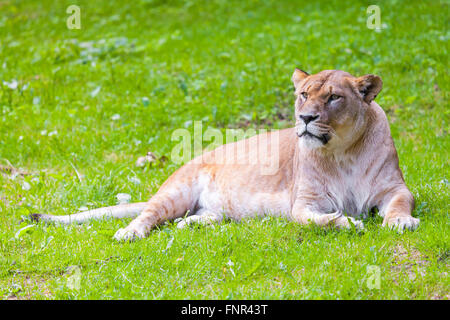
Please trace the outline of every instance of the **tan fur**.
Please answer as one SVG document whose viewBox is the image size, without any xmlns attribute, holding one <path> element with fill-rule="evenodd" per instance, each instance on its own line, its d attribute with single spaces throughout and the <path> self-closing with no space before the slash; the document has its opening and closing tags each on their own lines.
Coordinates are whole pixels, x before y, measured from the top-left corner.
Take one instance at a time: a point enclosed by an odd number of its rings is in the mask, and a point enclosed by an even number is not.
<svg viewBox="0 0 450 320">
<path fill-rule="evenodd" d="M 153 227 L 165 221 L 183 217 L 189 212 L 189 216 L 179 223 L 180 228 L 193 222 L 204 223 L 220 222 L 224 216 L 236 220 L 259 215 L 272 215 L 283 216 L 302 224 L 314 223 L 321 226 L 333 225 L 339 228 L 348 228 L 353 224 L 358 228 L 363 228 L 362 222 L 354 219 L 376 207 L 384 218 L 383 224 L 400 229 L 417 227 L 419 220 L 411 216 L 415 200 L 405 184 L 399 167 L 397 153 L 391 136 L 387 119 L 382 109 L 373 100 L 380 91 L 383 84 L 378 76 L 370 75 L 357 78 L 343 71 L 326 70 L 312 76 L 296 68 L 292 78 L 295 88 L 295 127 L 224 145 L 185 164 L 166 180 L 159 190 L 148 202 L 142 213 L 125 228 L 118 231 L 114 237 L 118 240 L 129 240 L 148 236 Z M 277 169 L 271 174 L 262 173 L 261 168 L 271 160 L 277 160 Z M 269 153 L 262 159 L 258 154 L 257 144 L 268 147 Z M 234 150 L 234 159 L 227 157 Z M 306 124 L 307 117 L 313 120 Z"/>
</svg>

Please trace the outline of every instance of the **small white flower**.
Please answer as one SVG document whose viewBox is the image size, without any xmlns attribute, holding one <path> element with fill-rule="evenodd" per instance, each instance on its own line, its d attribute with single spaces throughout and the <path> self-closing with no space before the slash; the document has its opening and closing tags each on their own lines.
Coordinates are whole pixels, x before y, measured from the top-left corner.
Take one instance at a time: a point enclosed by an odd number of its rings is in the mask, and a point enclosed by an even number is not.
<svg viewBox="0 0 450 320">
<path fill-rule="evenodd" d="M 131 199 L 131 196 L 128 194 L 124 193 L 120 193 L 116 195 L 116 196 L 118 203 L 118 204 L 122 204 L 129 203 Z"/>
<path fill-rule="evenodd" d="M 11 180 L 15 180 L 19 175 L 19 172 L 15 172 L 13 173 L 9 176 L 10 181 Z"/>
<path fill-rule="evenodd" d="M 17 89 L 18 85 L 18 81 L 14 79 L 9 82 L 5 81 L 3 82 L 6 86 L 12 90 L 13 90 Z"/>
<path fill-rule="evenodd" d="M 29 182 L 23 181 L 22 185 L 22 189 L 26 191 L 31 189 L 31 185 L 28 183 Z"/>
<path fill-rule="evenodd" d="M 37 96 L 33 98 L 33 104 L 36 105 L 40 104 L 41 99 L 39 99 L 41 98 Z"/>
<path fill-rule="evenodd" d="M 111 120 L 115 121 L 120 119 L 122 117 L 118 114 L 114 114 L 111 118 Z"/>
<path fill-rule="evenodd" d="M 142 182 L 141 181 L 139 178 L 135 177 L 132 177 L 128 179 L 130 180 L 129 181 L 137 185 L 138 185 Z"/>
<path fill-rule="evenodd" d="M 48 135 L 49 137 L 55 135 L 57 135 L 57 130 L 55 130 L 48 133 Z"/>
</svg>

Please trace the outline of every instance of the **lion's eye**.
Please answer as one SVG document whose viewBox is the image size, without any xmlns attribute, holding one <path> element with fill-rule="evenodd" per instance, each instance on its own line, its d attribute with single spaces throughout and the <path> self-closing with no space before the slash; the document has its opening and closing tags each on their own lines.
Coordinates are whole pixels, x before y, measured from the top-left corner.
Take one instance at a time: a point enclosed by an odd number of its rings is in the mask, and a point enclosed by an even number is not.
<svg viewBox="0 0 450 320">
<path fill-rule="evenodd" d="M 307 99 L 308 95 L 307 92 L 302 92 L 301 94 L 304 99 Z"/>
<path fill-rule="evenodd" d="M 337 100 L 341 98 L 342 97 L 335 94 L 331 95 L 329 98 L 329 102 Z"/>
</svg>

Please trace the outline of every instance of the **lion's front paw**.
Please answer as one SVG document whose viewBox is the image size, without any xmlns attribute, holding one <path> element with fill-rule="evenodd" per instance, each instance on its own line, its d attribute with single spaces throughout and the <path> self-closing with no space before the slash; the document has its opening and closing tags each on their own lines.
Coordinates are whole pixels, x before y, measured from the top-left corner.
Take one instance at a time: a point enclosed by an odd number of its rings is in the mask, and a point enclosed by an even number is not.
<svg viewBox="0 0 450 320">
<path fill-rule="evenodd" d="M 313 219 L 308 220 L 320 225 L 325 226 L 334 226 L 339 229 L 351 229 L 353 224 L 357 230 L 364 230 L 364 226 L 363 221 L 357 220 L 352 217 L 345 216 L 341 211 L 337 211 L 332 213 L 316 215 Z"/>
<path fill-rule="evenodd" d="M 383 226 L 387 226 L 392 229 L 396 230 L 402 233 L 404 229 L 415 230 L 418 226 L 420 222 L 420 219 L 416 218 L 413 217 L 408 215 L 409 216 L 397 216 L 389 218 L 387 216 L 383 222 Z"/>
<path fill-rule="evenodd" d="M 354 219 L 354 218 L 349 217 L 349 218 L 352 222 L 354 225 L 356 229 L 360 230 L 364 230 L 364 225 L 362 221 Z"/>
<path fill-rule="evenodd" d="M 134 241 L 138 238 L 144 238 L 145 236 L 146 235 L 142 233 L 135 229 L 131 229 L 128 227 L 126 228 L 122 228 L 117 231 L 114 236 L 114 239 L 118 241 Z"/>
<path fill-rule="evenodd" d="M 354 225 L 357 230 L 362 230 L 364 229 L 364 225 L 362 221 L 354 219 L 353 217 L 350 217 L 342 215 L 340 217 L 336 219 L 334 223 L 336 227 L 340 228 L 344 228 L 349 229 Z"/>
</svg>

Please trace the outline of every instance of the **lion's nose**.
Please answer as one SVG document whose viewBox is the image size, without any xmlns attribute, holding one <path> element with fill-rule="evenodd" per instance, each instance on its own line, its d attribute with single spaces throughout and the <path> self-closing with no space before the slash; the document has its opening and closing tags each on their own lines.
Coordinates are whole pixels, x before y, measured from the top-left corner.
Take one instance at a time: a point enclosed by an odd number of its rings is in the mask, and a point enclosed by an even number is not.
<svg viewBox="0 0 450 320">
<path fill-rule="evenodd" d="M 306 124 L 319 118 L 319 115 L 313 115 L 310 114 L 306 115 L 301 115 L 299 116 L 305 123 Z"/>
</svg>

